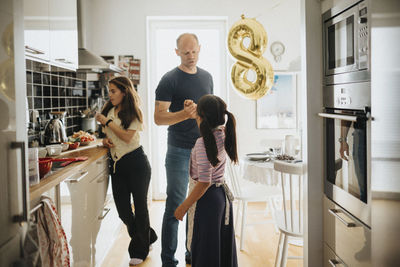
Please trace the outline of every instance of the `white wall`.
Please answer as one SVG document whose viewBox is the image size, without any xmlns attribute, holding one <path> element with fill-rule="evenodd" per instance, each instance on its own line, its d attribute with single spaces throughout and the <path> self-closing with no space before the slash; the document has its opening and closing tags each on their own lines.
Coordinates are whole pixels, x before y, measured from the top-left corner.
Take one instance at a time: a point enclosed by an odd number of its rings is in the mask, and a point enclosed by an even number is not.
<svg viewBox="0 0 400 267">
<path fill-rule="evenodd" d="M 268 47 L 264 55 L 272 64 L 275 70 L 300 71 L 300 0 L 250 0 L 245 2 L 241 1 L 221 0 L 186 1 L 172 0 L 168 1 L 160 0 L 141 1 L 135 0 L 85 0 L 88 7 L 87 12 L 91 31 L 88 32 L 87 41 L 88 48 L 99 55 L 120 55 L 131 54 L 142 60 L 141 73 L 141 82 L 139 86 L 139 92 L 143 102 L 149 104 L 148 91 L 156 88 L 147 88 L 147 77 L 145 71 L 147 67 L 146 56 L 146 16 L 227 16 L 229 28 L 243 13 L 247 17 L 255 17 L 265 27 L 268 37 Z M 255 101 L 244 99 L 235 93 L 231 87 L 229 91 L 229 104 L 232 111 L 237 117 L 239 145 L 240 155 L 250 152 L 266 150 L 268 146 L 279 144 L 286 134 L 296 134 L 296 130 L 277 129 L 277 130 L 256 129 L 256 106 Z M 286 45 L 286 50 L 279 65 L 274 61 L 269 49 L 269 45 L 277 39 Z M 144 132 L 142 138 L 144 147 L 148 152 L 149 142 L 148 133 Z M 153 123 L 153 115 L 144 107 L 145 118 L 149 123 Z M 235 62 L 231 58 L 229 68 Z"/>
</svg>

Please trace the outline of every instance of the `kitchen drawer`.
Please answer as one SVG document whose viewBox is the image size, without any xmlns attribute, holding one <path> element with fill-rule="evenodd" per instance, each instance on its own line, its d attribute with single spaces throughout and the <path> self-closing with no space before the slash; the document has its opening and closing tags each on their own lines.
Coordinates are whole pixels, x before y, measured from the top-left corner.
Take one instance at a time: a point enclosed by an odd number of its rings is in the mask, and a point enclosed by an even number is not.
<svg viewBox="0 0 400 267">
<path fill-rule="evenodd" d="M 324 264 L 323 267 L 348 267 L 344 262 L 344 261 L 337 256 L 334 252 L 334 251 L 330 249 L 328 245 L 325 242 L 324 244 L 324 261 L 323 259 Z"/>
<path fill-rule="evenodd" d="M 91 202 L 93 204 L 91 208 L 95 213 L 93 219 L 97 219 L 103 212 L 104 207 L 107 193 L 107 191 L 109 184 L 109 179 L 108 170 L 103 170 L 103 172 L 98 175 L 91 181 L 90 182 L 90 189 L 91 193 L 90 195 L 92 199 Z"/>
<path fill-rule="evenodd" d="M 333 251 L 340 258 L 349 266 L 354 267 L 366 267 L 371 266 L 371 230 L 350 214 L 330 200 L 324 196 L 324 241 Z"/>
<path fill-rule="evenodd" d="M 90 165 L 95 165 L 92 167 L 96 169 L 95 170 L 97 174 L 101 173 L 106 170 L 108 173 L 108 156 L 105 156 L 100 158 L 94 163 Z"/>
<path fill-rule="evenodd" d="M 105 258 L 112 247 L 116 239 L 123 224 L 119 217 L 114 203 L 112 199 L 106 203 L 98 217 L 93 221 L 91 226 L 92 236 L 92 260 L 93 266 L 102 266 Z"/>
</svg>

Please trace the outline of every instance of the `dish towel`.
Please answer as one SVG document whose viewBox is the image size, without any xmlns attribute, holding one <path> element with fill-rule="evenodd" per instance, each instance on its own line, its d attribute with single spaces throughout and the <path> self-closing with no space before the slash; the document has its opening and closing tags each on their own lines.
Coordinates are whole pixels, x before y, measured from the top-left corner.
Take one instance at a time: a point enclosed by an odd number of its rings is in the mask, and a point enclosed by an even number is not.
<svg viewBox="0 0 400 267">
<path fill-rule="evenodd" d="M 53 202 L 50 198 L 42 196 L 41 201 L 43 205 L 37 212 L 39 245 L 41 261 L 43 266 L 50 267 L 70 267 L 70 258 L 67 239 L 59 218 L 57 213 L 56 208 Z"/>
</svg>

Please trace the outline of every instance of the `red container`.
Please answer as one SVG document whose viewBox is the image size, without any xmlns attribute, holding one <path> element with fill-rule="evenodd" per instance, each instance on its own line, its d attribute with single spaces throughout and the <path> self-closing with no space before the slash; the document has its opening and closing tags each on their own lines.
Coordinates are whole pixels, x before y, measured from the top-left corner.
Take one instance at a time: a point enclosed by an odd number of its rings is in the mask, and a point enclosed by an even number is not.
<svg viewBox="0 0 400 267">
<path fill-rule="evenodd" d="M 42 178 L 51 170 L 52 164 L 52 160 L 50 159 L 39 159 L 39 172 L 40 178 Z"/>
<path fill-rule="evenodd" d="M 79 142 L 74 142 L 76 143 L 69 144 L 69 150 L 72 150 L 78 148 L 80 144 Z"/>
</svg>

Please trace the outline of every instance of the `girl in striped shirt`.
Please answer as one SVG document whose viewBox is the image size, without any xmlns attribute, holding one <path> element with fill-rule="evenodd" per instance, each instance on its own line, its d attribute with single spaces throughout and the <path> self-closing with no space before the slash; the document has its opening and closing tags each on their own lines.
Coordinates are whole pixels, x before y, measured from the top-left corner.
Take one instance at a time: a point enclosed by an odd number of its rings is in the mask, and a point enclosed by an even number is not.
<svg viewBox="0 0 400 267">
<path fill-rule="evenodd" d="M 199 127 L 201 136 L 197 141 L 191 153 L 190 165 L 191 191 L 188 196 L 175 212 L 175 217 L 180 221 L 188 211 L 189 228 L 193 227 L 193 232 L 188 231 L 188 242 L 192 241 L 188 246 L 192 252 L 192 267 L 202 267 L 206 266 L 221 267 L 237 267 L 237 259 L 235 239 L 233 225 L 232 202 L 232 196 L 224 181 L 224 173 L 227 154 L 234 163 L 238 161 L 236 140 L 235 121 L 233 114 L 227 111 L 225 102 L 219 97 L 212 95 L 204 95 L 199 101 L 197 107 L 198 116 L 196 120 Z"/>
</svg>

